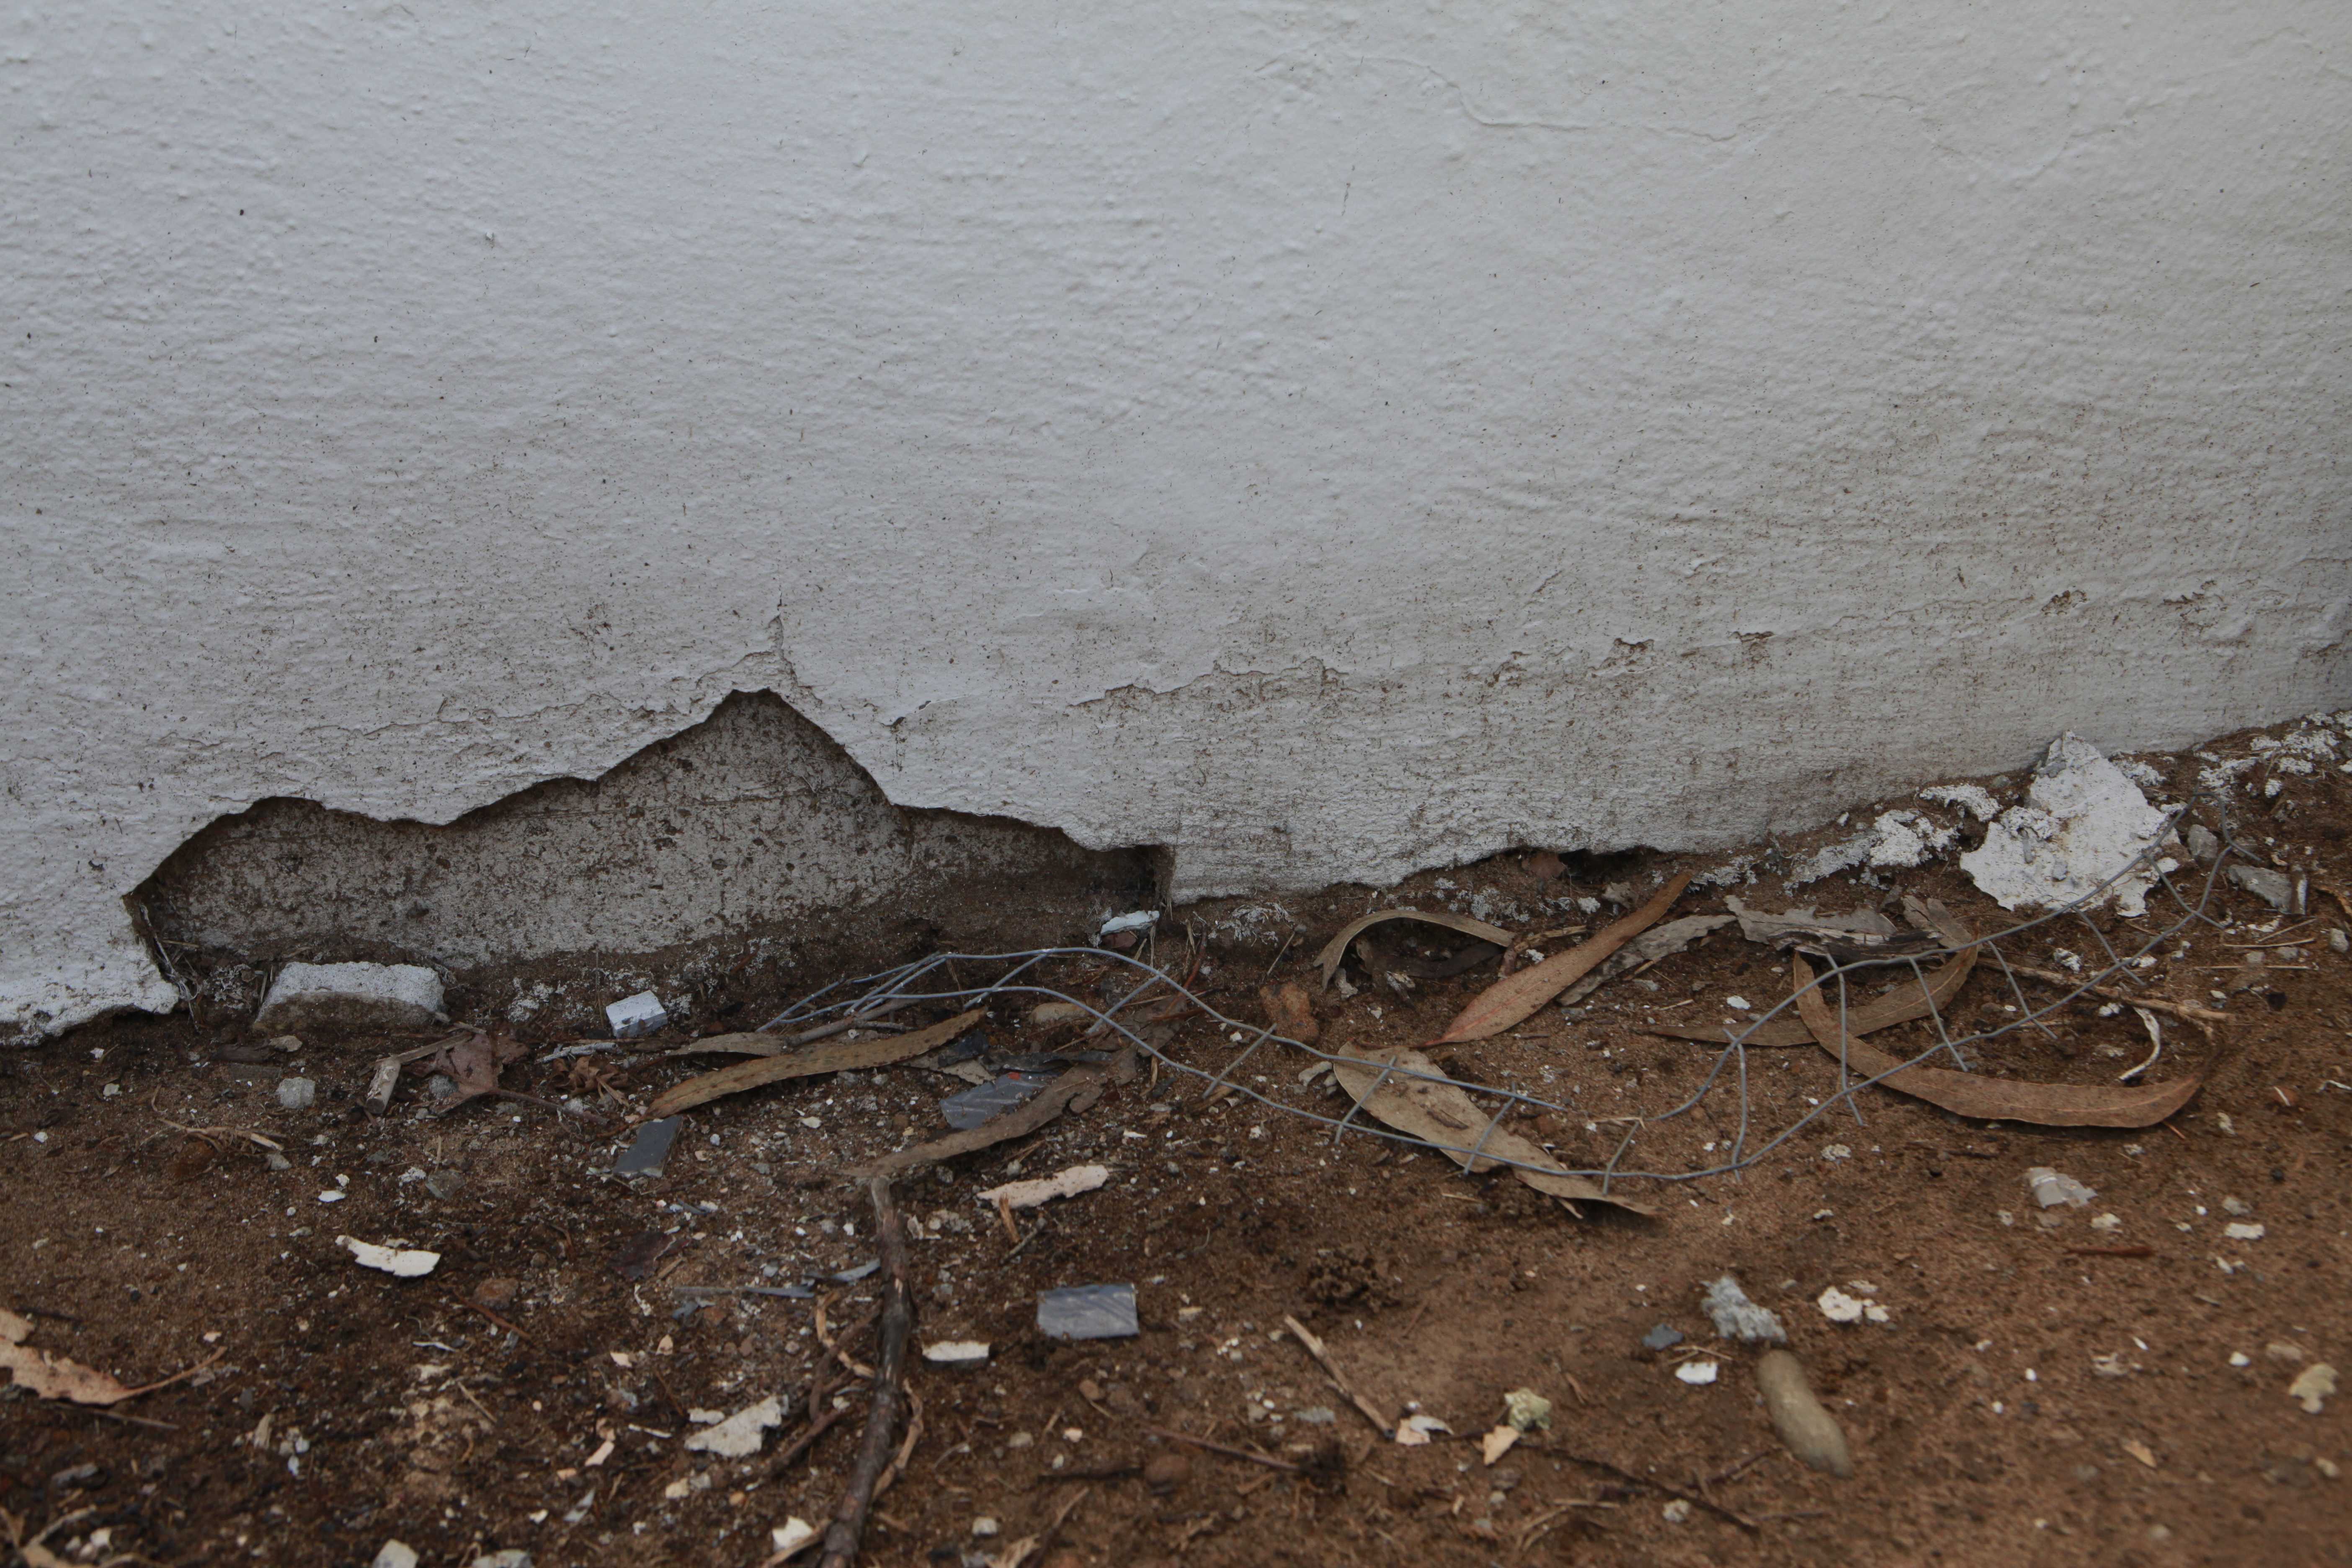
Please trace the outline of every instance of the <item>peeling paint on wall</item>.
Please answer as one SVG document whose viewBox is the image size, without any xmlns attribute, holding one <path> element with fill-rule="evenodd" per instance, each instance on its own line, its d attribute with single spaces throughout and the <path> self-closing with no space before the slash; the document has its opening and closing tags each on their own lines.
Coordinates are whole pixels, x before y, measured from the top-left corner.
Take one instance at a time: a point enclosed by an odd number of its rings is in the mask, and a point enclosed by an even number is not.
<svg viewBox="0 0 2352 1568">
<path fill-rule="evenodd" d="M 1180 893 L 1381 879 L 1510 846 L 1728 845 L 1918 780 L 2019 765 L 2063 729 L 2110 749 L 2164 745 L 2347 700 L 2347 293 L 2352 265 L 2334 184 L 2352 124 L 2341 81 L 2352 11 L 2291 0 L 2150 16 L 2116 4 L 1881 9 L 1802 4 L 1749 15 L 1378 5 L 1344 10 L 807 6 L 691 19 L 520 2 L 491 11 L 315 13 L 212 4 L 18 16 L 0 57 L 0 510 L 16 584 L 0 612 L 0 1033 L 167 1002 L 122 900 L 206 825 L 279 796 L 373 817 L 443 824 L 550 779 L 593 779 L 746 689 L 778 692 L 905 806 L 1019 818 L 1093 846 L 1167 845 Z"/>
</svg>

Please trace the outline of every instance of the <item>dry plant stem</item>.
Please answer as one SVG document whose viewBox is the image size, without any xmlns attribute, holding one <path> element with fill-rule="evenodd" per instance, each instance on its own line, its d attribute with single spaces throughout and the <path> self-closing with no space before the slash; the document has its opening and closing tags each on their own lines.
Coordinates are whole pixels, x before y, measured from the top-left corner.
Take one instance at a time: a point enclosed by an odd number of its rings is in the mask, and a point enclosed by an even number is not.
<svg viewBox="0 0 2352 1568">
<path fill-rule="evenodd" d="M 1311 1357 L 1322 1367 L 1332 1384 L 1363 1415 L 1385 1438 L 1395 1429 L 1395 1423 L 1346 1382 L 1318 1338 L 1307 1330 L 1293 1316 L 1286 1315 L 1283 1321 Z"/>
<path fill-rule="evenodd" d="M 1281 1471 L 1296 1473 L 1299 1467 L 1292 1463 L 1235 1447 L 1168 1429 L 1147 1426 L 1142 1430 L 1164 1438 L 1260 1465 Z"/>
<path fill-rule="evenodd" d="M 1682 1489 L 1651 1477 L 1630 1471 L 1607 1460 L 1561 1449 L 1561 1456 L 1574 1462 L 1605 1471 L 1630 1484 L 1649 1488 L 1705 1508 L 1746 1530 L 1753 1531 L 1760 1528 L 1756 1521 L 1696 1492 Z"/>
<path fill-rule="evenodd" d="M 2082 987 L 2079 978 L 2063 973 L 2011 962 L 2008 966 L 2013 973 L 2106 1000 L 2147 1008 L 2206 1026 L 2230 1021 L 2230 1014 L 2208 1008 L 2099 986 Z"/>
<path fill-rule="evenodd" d="M 906 1395 L 902 1373 L 913 1318 L 904 1230 L 887 1176 L 870 1176 L 865 1184 L 874 1213 L 883 1276 L 879 1348 L 867 1416 L 858 1452 L 839 1505 L 826 1529 L 819 1568 L 849 1568 L 856 1559 L 878 1481 L 892 1458 L 894 1433 Z"/>
</svg>

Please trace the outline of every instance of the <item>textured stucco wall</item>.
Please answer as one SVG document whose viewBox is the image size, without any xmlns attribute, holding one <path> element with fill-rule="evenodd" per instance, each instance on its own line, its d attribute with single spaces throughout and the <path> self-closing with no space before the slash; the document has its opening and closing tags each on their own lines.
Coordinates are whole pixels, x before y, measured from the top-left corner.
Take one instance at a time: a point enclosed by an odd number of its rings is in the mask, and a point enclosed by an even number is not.
<svg viewBox="0 0 2352 1568">
<path fill-rule="evenodd" d="M 803 5 L 761 8 L 143 4 L 17 10 L 0 23 L 0 506 L 14 582 L 0 601 L 0 1019 L 52 1027 L 107 1006 L 166 1001 L 119 901 L 193 832 L 267 795 L 438 822 L 554 775 L 594 776 L 741 689 L 776 690 L 867 767 L 892 800 L 1062 826 L 1086 844 L 1169 844 L 1182 890 L 1386 876 L 1511 844 L 1728 843 L 1918 776 L 2012 764 L 2066 727 L 2112 747 L 2170 742 L 2347 697 L 2349 9 L 2335 0 L 1647 6 Z"/>
</svg>

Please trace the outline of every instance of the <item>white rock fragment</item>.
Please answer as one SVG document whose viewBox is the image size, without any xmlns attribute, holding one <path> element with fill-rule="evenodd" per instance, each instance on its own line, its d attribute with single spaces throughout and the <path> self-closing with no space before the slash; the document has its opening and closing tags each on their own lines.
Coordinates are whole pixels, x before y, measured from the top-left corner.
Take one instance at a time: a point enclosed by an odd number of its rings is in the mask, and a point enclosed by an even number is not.
<svg viewBox="0 0 2352 1568">
<path fill-rule="evenodd" d="M 782 1423 L 785 1405 L 781 1397 L 772 1396 L 742 1409 L 722 1422 L 689 1435 L 681 1446 L 688 1450 L 711 1453 L 725 1458 L 742 1458 L 760 1452 L 765 1431 Z"/>
<path fill-rule="evenodd" d="M 615 1039 L 629 1039 L 649 1035 L 667 1026 L 670 1020 L 667 1008 L 655 993 L 648 991 L 631 995 L 610 1005 L 605 1009 Z"/>
<path fill-rule="evenodd" d="M 2098 1195 L 2095 1190 L 2049 1167 L 2030 1167 L 2024 1175 L 2030 1190 L 2041 1207 L 2046 1209 L 2063 1205 L 2076 1207 L 2084 1207 Z"/>
<path fill-rule="evenodd" d="M 1686 1384 L 1696 1385 L 1711 1384 L 1716 1382 L 1719 1369 L 1719 1363 L 1714 1361 L 1693 1360 L 1682 1363 L 1675 1370 L 1676 1378 Z"/>
<path fill-rule="evenodd" d="M 1983 787 L 1974 784 L 1930 786 L 1919 792 L 1921 797 L 1934 803 L 1961 808 L 1979 822 L 1990 822 L 2000 810 L 1998 801 Z"/>
<path fill-rule="evenodd" d="M 2023 804 L 2006 811 L 1990 824 L 1983 846 L 1962 856 L 1959 863 L 1982 890 L 2010 910 L 2057 907 L 2085 898 L 2156 844 L 2166 820 L 2134 784 L 2094 746 L 2070 732 L 2054 741 L 2036 767 Z M 2153 866 L 2143 866 L 2117 880 L 2105 893 L 2126 917 L 2145 913 L 2145 895 L 2156 879 Z"/>
<path fill-rule="evenodd" d="M 926 1346 L 922 1352 L 925 1362 L 934 1365 L 954 1368 L 969 1368 L 985 1365 L 990 1358 L 991 1347 L 988 1342 L 944 1342 Z"/>
<path fill-rule="evenodd" d="M 397 1539 L 390 1539 L 383 1543 L 373 1560 L 372 1568 L 417 1568 L 419 1556 L 416 1551 Z"/>
<path fill-rule="evenodd" d="M 790 1516 L 783 1524 L 773 1527 L 771 1531 L 772 1561 L 792 1556 L 818 1538 L 818 1531 L 806 1521 L 797 1516 Z"/>
<path fill-rule="evenodd" d="M 2286 1391 L 2288 1396 L 2297 1401 L 2305 1412 L 2315 1415 L 2322 1413 L 2326 1398 L 2337 1393 L 2337 1375 L 2333 1366 L 2323 1363 L 2308 1366 L 2290 1384 Z"/>
<path fill-rule="evenodd" d="M 2232 1222 L 2224 1226 L 2224 1235 L 2229 1240 L 2252 1241 L 2263 1239 L 2266 1233 L 2265 1227 L 2262 1223 Z"/>
<path fill-rule="evenodd" d="M 1852 1323 L 1861 1321 L 1864 1314 L 1865 1303 L 1832 1286 L 1825 1289 L 1817 1299 L 1818 1308 L 1830 1321 L 1840 1323 Z"/>
<path fill-rule="evenodd" d="M 304 1077 L 289 1077 L 280 1080 L 276 1089 L 277 1098 L 282 1108 L 296 1110 L 310 1109 L 314 1104 L 316 1098 L 316 1080 Z"/>
<path fill-rule="evenodd" d="M 1134 911 L 1108 919 L 1097 929 L 1097 940 L 1122 932 L 1142 931 L 1156 924 L 1160 914 L 1155 910 L 1146 910 Z"/>
<path fill-rule="evenodd" d="M 406 1029 L 426 1027 L 446 1021 L 442 981 L 434 970 L 422 966 L 352 963 L 325 964 L 287 963 L 269 989 L 254 1020 L 254 1029 L 289 1032 L 319 1027 Z"/>
<path fill-rule="evenodd" d="M 360 1265 L 404 1278 L 417 1278 L 431 1273 L 439 1262 L 441 1255 L 436 1252 L 420 1249 L 402 1249 L 364 1242 L 346 1235 L 336 1237 L 338 1244 L 349 1249 Z"/>
<path fill-rule="evenodd" d="M 1009 1183 L 976 1194 L 984 1205 L 993 1206 L 1001 1197 L 1015 1210 L 1034 1208 L 1055 1199 L 1072 1196 L 1103 1187 L 1109 1174 L 1106 1166 L 1094 1164 L 1071 1167 L 1048 1177 Z"/>
</svg>

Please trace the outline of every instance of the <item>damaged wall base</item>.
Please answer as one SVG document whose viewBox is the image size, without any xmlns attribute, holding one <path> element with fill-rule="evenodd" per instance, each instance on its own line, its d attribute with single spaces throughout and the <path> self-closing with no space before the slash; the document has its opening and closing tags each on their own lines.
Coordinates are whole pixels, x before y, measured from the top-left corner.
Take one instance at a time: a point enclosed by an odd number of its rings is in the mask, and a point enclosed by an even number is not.
<svg viewBox="0 0 2352 1568">
<path fill-rule="evenodd" d="M 1001 818 L 898 807 L 841 748 L 771 693 L 737 693 L 703 722 L 635 754 L 600 779 L 544 783 L 444 826 L 378 820 L 297 800 L 272 799 L 215 823 L 178 849 L 135 895 L 158 941 L 208 971 L 249 966 L 248 991 L 267 968 L 288 960 L 430 962 L 461 983 L 510 978 L 523 996 L 583 973 L 677 976 L 713 963 L 740 966 L 749 955 L 784 973 L 892 961 L 919 947 L 1034 945 L 1082 938 L 1108 914 L 1156 901 L 1165 858 L 1150 847 L 1088 851 L 1058 831 Z"/>
</svg>

